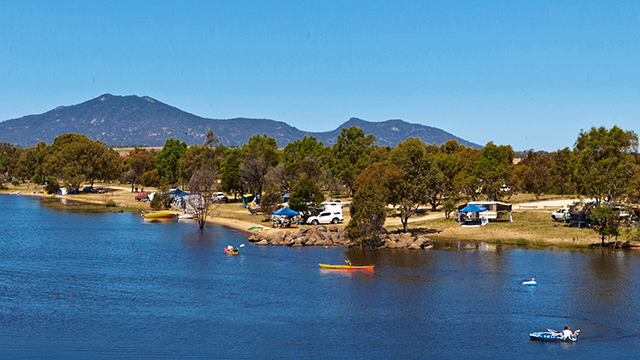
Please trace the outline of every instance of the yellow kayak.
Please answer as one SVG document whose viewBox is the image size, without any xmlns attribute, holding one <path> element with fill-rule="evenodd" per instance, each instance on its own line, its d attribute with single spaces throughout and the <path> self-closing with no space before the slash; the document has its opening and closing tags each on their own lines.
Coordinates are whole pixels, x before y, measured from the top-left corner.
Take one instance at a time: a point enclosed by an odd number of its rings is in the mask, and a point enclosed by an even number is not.
<svg viewBox="0 0 640 360">
<path fill-rule="evenodd" d="M 374 265 L 359 266 L 349 265 L 338 265 L 318 264 L 324 269 L 347 270 L 372 270 L 374 269 Z"/>
</svg>

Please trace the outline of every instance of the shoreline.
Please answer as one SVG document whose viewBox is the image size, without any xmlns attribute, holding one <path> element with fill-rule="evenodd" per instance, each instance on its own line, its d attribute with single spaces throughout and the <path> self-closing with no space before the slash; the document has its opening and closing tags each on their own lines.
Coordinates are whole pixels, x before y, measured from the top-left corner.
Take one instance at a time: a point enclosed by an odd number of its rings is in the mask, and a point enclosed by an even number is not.
<svg viewBox="0 0 640 360">
<path fill-rule="evenodd" d="M 238 219 L 232 219 L 214 216 L 207 216 L 207 223 L 223 225 L 245 232 L 249 235 L 255 233 L 248 229 L 253 226 L 258 226 L 265 227 L 263 225 Z M 74 195 L 49 195 L 42 193 L 34 192 L 36 193 L 10 193 L 2 191 L 0 194 L 18 196 L 28 196 L 42 198 L 60 199 L 62 200 L 73 201 L 81 203 L 105 207 L 104 202 L 99 200 L 78 198 Z M 138 206 L 134 206 L 127 204 L 124 206 L 117 206 L 110 209 L 119 209 L 125 211 L 135 212 L 136 211 L 140 212 L 142 211 L 149 212 L 148 207 Z M 269 233 L 280 232 L 287 230 L 297 229 L 299 228 L 290 228 L 286 229 L 276 228 L 270 228 Z M 181 211 L 173 209 L 169 209 L 165 211 L 170 211 L 180 213 Z M 140 204 L 137 200 L 136 204 Z"/>
<path fill-rule="evenodd" d="M 431 213 L 411 219 L 409 230 L 412 234 L 421 233 L 435 241 L 485 242 L 491 244 L 520 245 L 536 247 L 583 248 L 600 247 L 600 237 L 594 231 L 585 229 L 559 228 L 560 225 L 543 220 L 549 209 L 539 209 L 535 211 L 519 207 L 519 203 L 514 203 L 514 224 L 509 224 L 502 221 L 492 222 L 486 227 L 466 229 L 449 220 L 445 220 L 442 213 Z M 0 191 L 0 194 L 27 196 L 58 199 L 99 206 L 104 206 L 106 199 L 120 198 L 117 206 L 111 209 L 118 209 L 129 212 L 152 211 L 147 203 L 141 203 L 132 198 L 134 193 L 128 189 L 120 187 L 110 187 L 117 190 L 106 196 L 98 194 L 76 195 L 48 195 L 34 191 L 14 193 L 23 189 L 16 189 L 12 192 L 6 190 Z M 228 209 L 224 210 L 231 214 L 238 213 L 238 218 L 217 216 L 218 212 L 214 210 L 214 215 L 207 216 L 207 223 L 227 226 L 233 229 L 244 232 L 248 237 L 257 234 L 279 234 L 291 231 L 313 228 L 313 226 L 305 225 L 289 228 L 271 228 L 269 223 L 265 224 L 261 214 L 256 221 L 240 218 L 246 217 L 241 209 Z M 384 226 L 389 233 L 399 233 L 398 219 L 389 216 Z M 640 248 L 640 242 L 630 242 L 626 245 L 635 250 Z M 267 231 L 253 231 L 248 229 L 255 226 L 269 229 Z M 619 246 L 628 241 L 621 237 L 617 240 Z M 532 214 L 537 214 L 538 218 L 526 218 Z M 183 210 L 168 209 L 179 213 Z M 339 226 L 343 228 L 346 224 L 347 220 Z M 96 196 L 104 196 L 104 199 L 97 199 Z M 570 202 L 572 199 L 566 199 L 561 202 Z M 606 245 L 614 242 L 607 239 Z"/>
</svg>

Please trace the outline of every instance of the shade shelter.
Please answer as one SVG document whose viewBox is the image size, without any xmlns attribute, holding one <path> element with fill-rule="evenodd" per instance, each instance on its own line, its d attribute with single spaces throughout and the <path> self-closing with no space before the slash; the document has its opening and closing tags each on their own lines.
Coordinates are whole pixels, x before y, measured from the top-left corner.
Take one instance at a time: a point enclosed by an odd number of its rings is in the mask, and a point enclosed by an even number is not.
<svg viewBox="0 0 640 360">
<path fill-rule="evenodd" d="M 488 209 L 482 206 L 471 204 L 458 211 L 459 219 L 463 226 L 485 226 L 488 222 Z"/>
<path fill-rule="evenodd" d="M 297 221 L 298 225 L 300 225 L 300 217 L 301 219 L 300 213 L 297 212 L 288 208 L 282 208 L 277 210 L 272 213 L 273 217 L 272 218 L 272 222 L 279 226 L 284 226 L 284 219 L 286 219 L 289 223 Z"/>
</svg>

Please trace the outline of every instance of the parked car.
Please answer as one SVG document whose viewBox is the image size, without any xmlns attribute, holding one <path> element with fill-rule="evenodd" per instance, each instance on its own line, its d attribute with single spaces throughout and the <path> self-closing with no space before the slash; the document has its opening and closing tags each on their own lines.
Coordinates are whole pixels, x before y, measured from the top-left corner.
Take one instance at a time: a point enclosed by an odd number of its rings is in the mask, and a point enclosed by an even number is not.
<svg viewBox="0 0 640 360">
<path fill-rule="evenodd" d="M 149 193 L 150 192 L 140 192 L 136 194 L 135 199 L 137 201 L 141 201 L 146 200 Z"/>
<path fill-rule="evenodd" d="M 327 224 L 329 223 L 336 224 L 344 219 L 343 215 L 341 211 L 325 211 L 316 215 L 310 216 L 307 220 L 307 224 L 317 225 L 320 224 Z"/>
<path fill-rule="evenodd" d="M 252 216 L 253 215 L 257 215 L 258 212 L 261 212 L 261 206 L 258 204 L 251 204 L 247 207 Z"/>
<path fill-rule="evenodd" d="M 96 188 L 95 190 L 95 194 L 96 193 L 102 194 L 106 192 L 106 189 L 102 188 Z"/>
<path fill-rule="evenodd" d="M 220 192 L 215 192 L 217 193 L 213 193 L 212 196 L 214 202 L 223 202 L 227 203 L 228 202 L 228 198 L 227 197 L 224 193 Z"/>
<path fill-rule="evenodd" d="M 553 221 L 569 221 L 570 217 L 569 208 L 560 208 L 551 214 Z"/>
</svg>

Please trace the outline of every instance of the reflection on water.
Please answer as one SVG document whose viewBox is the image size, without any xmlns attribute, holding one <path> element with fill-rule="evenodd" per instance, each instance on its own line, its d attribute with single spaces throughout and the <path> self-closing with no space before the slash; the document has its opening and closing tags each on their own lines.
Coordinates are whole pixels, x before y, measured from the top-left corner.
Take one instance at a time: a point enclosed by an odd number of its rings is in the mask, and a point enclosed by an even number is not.
<svg viewBox="0 0 640 360">
<path fill-rule="evenodd" d="M 633 358 L 640 343 L 640 321 L 637 310 L 640 256 L 635 252 L 608 249 L 546 250 L 478 243 L 440 242 L 430 251 L 395 249 L 369 252 L 343 248 L 312 248 L 262 247 L 246 242 L 246 233 L 221 226 L 208 226 L 203 233 L 194 223 L 172 222 L 143 226 L 139 214 L 93 211 L 46 201 L 0 195 L 0 205 L 11 210 L 5 217 L 0 234 L 0 342 L 3 358 L 43 358 L 54 359 L 91 358 L 265 358 L 272 359 L 327 358 L 331 359 L 450 358 Z M 566 326 L 583 331 L 577 344 L 530 342 L 527 333 Z M 343 263 L 343 256 L 356 264 L 374 264 L 374 272 L 322 270 L 317 263 Z M 224 246 L 241 246 L 239 256 L 224 255 Z M 533 287 L 520 284 L 534 276 L 539 284 Z"/>
</svg>

